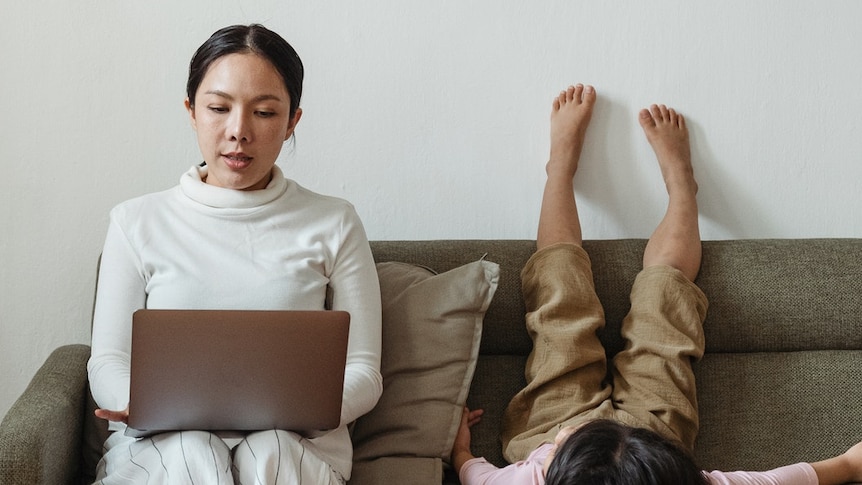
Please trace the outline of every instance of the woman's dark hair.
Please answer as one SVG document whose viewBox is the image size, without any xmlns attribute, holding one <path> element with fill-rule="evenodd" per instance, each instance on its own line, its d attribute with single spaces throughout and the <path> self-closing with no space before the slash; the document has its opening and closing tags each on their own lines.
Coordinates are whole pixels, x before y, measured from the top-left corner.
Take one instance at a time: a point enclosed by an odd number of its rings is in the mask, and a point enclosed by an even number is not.
<svg viewBox="0 0 862 485">
<path fill-rule="evenodd" d="M 585 424 L 559 446 L 547 472 L 546 485 L 572 485 L 576 484 L 603 485 L 706 485 L 708 480 L 688 453 L 674 443 L 652 431 L 646 429 L 630 427 L 611 420 L 597 420 Z"/>
<path fill-rule="evenodd" d="M 191 59 L 187 84 L 187 95 L 191 106 L 195 105 L 195 93 L 212 63 L 223 56 L 236 53 L 252 53 L 267 59 L 281 75 L 290 98 L 290 117 L 294 115 L 300 103 L 304 73 L 302 62 L 292 46 L 276 33 L 258 24 L 246 25 L 236 25 L 223 28 L 212 34 L 210 38 L 199 47 Z"/>
</svg>

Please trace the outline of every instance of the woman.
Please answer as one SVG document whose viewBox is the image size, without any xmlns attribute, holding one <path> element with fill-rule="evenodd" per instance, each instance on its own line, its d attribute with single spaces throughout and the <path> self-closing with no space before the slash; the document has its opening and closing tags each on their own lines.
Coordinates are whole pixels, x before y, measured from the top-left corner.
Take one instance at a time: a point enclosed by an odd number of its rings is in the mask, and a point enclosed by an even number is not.
<svg viewBox="0 0 862 485">
<path fill-rule="evenodd" d="M 88 373 L 99 417 L 111 421 L 111 430 L 98 471 L 99 483 L 234 483 L 344 483 L 351 475 L 352 447 L 346 425 L 373 408 L 383 390 L 380 372 L 381 320 L 379 285 L 367 237 L 354 208 L 346 201 L 313 193 L 285 177 L 275 163 L 285 141 L 290 140 L 301 117 L 302 63 L 293 48 L 277 34 L 259 25 L 228 27 L 215 32 L 197 51 L 191 61 L 185 102 L 204 162 L 187 171 L 174 188 L 124 202 L 112 210 L 102 258 Z M 229 436 L 199 431 L 170 432 L 137 441 L 122 434 L 128 415 L 131 315 L 139 308 L 216 309 L 323 309 L 329 293 L 332 309 L 349 311 L 351 320 L 340 427 L 310 438 L 282 429 Z"/>
</svg>

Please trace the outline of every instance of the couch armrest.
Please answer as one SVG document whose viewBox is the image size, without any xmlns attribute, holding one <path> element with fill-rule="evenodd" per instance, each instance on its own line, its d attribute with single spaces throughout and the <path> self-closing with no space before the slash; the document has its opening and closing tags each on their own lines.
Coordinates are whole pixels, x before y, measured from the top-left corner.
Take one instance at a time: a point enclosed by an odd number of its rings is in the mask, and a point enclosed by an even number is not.
<svg viewBox="0 0 862 485">
<path fill-rule="evenodd" d="M 82 431 L 86 400 L 87 378 L 86 364 L 91 351 L 87 345 L 67 345 L 58 348 L 47 358 L 24 392 L 13 405 L 0 425 L 0 484 L 71 483 L 78 481 L 81 453 Z"/>
</svg>

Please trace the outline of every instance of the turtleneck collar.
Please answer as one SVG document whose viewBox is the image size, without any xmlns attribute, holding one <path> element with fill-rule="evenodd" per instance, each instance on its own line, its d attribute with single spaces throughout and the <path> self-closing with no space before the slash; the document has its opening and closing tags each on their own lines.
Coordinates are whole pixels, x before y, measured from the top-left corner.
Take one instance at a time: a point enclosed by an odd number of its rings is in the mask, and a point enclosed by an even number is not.
<svg viewBox="0 0 862 485">
<path fill-rule="evenodd" d="M 278 198 L 287 190 L 288 182 L 278 166 L 273 166 L 272 173 L 272 178 L 269 183 L 264 189 L 248 191 L 224 188 L 210 185 L 205 182 L 208 170 L 206 166 L 193 166 L 180 177 L 180 186 L 183 193 L 188 197 L 198 203 L 215 208 L 227 208 L 244 209 L 262 206 Z"/>
</svg>

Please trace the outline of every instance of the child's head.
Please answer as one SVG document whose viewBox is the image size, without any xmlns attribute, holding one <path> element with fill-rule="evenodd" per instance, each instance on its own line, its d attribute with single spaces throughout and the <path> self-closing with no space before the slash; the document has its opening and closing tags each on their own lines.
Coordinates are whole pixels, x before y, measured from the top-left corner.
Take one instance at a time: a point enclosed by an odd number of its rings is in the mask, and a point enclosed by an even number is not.
<svg viewBox="0 0 862 485">
<path fill-rule="evenodd" d="M 601 485 L 640 485 L 644 484 L 659 485 L 706 485 L 708 481 L 689 454 L 677 445 L 654 432 L 646 429 L 630 427 L 611 420 L 596 420 L 583 425 L 559 444 L 547 472 L 546 485 L 596 484 Z"/>
</svg>

